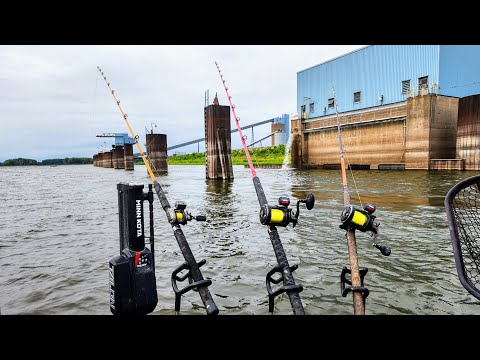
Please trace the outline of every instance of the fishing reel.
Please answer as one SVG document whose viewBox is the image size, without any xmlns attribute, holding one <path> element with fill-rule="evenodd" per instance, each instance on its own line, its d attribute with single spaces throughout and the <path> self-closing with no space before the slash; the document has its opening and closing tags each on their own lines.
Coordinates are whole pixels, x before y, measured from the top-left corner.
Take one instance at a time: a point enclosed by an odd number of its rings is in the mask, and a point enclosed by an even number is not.
<svg viewBox="0 0 480 360">
<path fill-rule="evenodd" d="M 187 205 L 185 201 L 175 201 L 174 210 L 170 209 L 168 219 L 171 224 L 175 224 L 186 225 L 188 221 L 194 220 L 199 221 L 206 221 L 206 216 L 203 215 L 193 216 L 189 212 L 185 210 Z"/>
<path fill-rule="evenodd" d="M 376 244 L 375 242 L 378 235 L 378 229 L 380 225 L 379 223 L 375 221 L 376 217 L 373 213 L 377 210 L 373 204 L 367 203 L 362 209 L 358 207 L 353 205 L 349 205 L 345 207 L 341 214 L 341 221 L 342 223 L 339 227 L 343 229 L 348 230 L 349 225 L 350 226 L 363 232 L 371 231 L 373 238 L 373 246 L 380 250 L 381 253 L 386 256 L 390 255 L 391 251 L 390 247 L 388 245 Z"/>
<path fill-rule="evenodd" d="M 308 210 L 310 210 L 313 208 L 315 201 L 314 195 L 312 193 L 308 193 L 306 199 L 300 200 L 297 201 L 297 211 L 293 213 L 293 209 L 287 208 L 290 204 L 290 200 L 288 196 L 284 195 L 280 196 L 278 200 L 278 205 L 273 205 L 273 206 L 266 204 L 263 205 L 260 210 L 259 216 L 261 224 L 265 225 L 276 226 L 281 226 L 285 227 L 291 222 L 294 228 L 298 221 L 300 211 L 299 210 L 300 203 L 305 203 Z"/>
<path fill-rule="evenodd" d="M 342 212 L 341 217 L 342 225 L 341 223 L 340 228 L 347 230 L 349 224 L 350 225 L 363 232 L 370 231 L 375 234 L 379 233 L 378 232 L 379 223 L 375 222 L 376 215 L 372 215 L 376 208 L 373 204 L 366 204 L 363 209 L 361 209 L 353 205 L 346 206 Z"/>
</svg>

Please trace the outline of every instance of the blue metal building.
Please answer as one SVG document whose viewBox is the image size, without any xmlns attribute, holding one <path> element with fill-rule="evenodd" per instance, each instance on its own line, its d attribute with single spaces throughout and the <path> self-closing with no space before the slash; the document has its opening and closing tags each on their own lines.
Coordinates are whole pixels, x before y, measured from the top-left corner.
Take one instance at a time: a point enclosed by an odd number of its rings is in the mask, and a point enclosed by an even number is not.
<svg viewBox="0 0 480 360">
<path fill-rule="evenodd" d="M 447 96 L 462 97 L 480 93 L 480 46 L 474 45 L 374 45 L 365 47 L 309 68 L 297 72 L 297 112 L 304 118 L 314 118 L 335 113 L 332 88 L 334 88 L 339 112 L 357 110 L 406 101 L 407 97 L 414 96 L 424 93 L 436 93 Z"/>
<path fill-rule="evenodd" d="M 285 144 L 287 143 L 290 136 L 290 116 L 287 114 L 282 114 L 282 116 L 274 118 L 274 124 L 283 124 L 284 126 L 284 132 L 274 134 L 275 140 L 275 144 L 277 145 L 281 144 Z"/>
</svg>

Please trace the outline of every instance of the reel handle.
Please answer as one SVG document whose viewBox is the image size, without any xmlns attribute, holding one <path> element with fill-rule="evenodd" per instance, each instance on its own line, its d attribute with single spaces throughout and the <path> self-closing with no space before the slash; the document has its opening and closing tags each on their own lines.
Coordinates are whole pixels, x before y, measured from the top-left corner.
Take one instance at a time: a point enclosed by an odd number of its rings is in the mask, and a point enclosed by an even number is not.
<svg viewBox="0 0 480 360">
<path fill-rule="evenodd" d="M 206 221 L 206 216 L 204 215 L 198 215 L 194 217 L 193 218 L 197 221 Z"/>
<path fill-rule="evenodd" d="M 383 256 L 389 256 L 391 253 L 391 248 L 386 244 L 379 244 L 373 243 L 372 245 L 378 249 L 379 249 Z"/>
<path fill-rule="evenodd" d="M 313 194 L 314 193 L 308 193 L 306 197 L 307 198 L 303 200 L 299 200 L 299 202 L 305 203 L 307 210 L 311 210 L 314 206 L 315 202 L 315 198 Z"/>
</svg>

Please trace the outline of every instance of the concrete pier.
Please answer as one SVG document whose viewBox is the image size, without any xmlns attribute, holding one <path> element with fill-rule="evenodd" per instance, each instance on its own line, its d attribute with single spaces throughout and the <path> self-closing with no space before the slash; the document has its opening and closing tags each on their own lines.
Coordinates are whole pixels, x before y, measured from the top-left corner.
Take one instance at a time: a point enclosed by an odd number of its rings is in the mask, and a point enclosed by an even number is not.
<svg viewBox="0 0 480 360">
<path fill-rule="evenodd" d="M 146 135 L 146 150 L 148 154 L 148 160 L 153 171 L 155 175 L 162 173 L 164 174 L 168 172 L 167 153 L 167 134 L 157 134 L 151 133 Z"/>
<path fill-rule="evenodd" d="M 458 98 L 436 95 L 430 95 L 426 96 L 418 96 L 408 99 L 406 103 L 407 107 L 405 136 L 406 134 L 405 147 L 405 154 L 403 160 L 406 169 L 430 169 L 431 159 L 455 159 L 456 144 L 457 138 Z"/>
<path fill-rule="evenodd" d="M 119 169 L 123 169 L 125 168 L 124 151 L 124 147 L 122 146 L 116 146 L 114 150 L 114 168 Z"/>
<path fill-rule="evenodd" d="M 290 136 L 292 136 L 291 155 L 291 166 L 298 169 L 302 167 L 302 142 L 301 123 L 301 119 L 291 120 L 291 132 Z"/>
<path fill-rule="evenodd" d="M 105 168 L 113 168 L 113 150 L 109 151 L 104 153 L 105 158 L 104 165 Z"/>
<path fill-rule="evenodd" d="M 124 166 L 125 170 L 134 170 L 134 166 L 133 149 L 133 145 L 131 144 L 125 144 L 124 147 Z"/>
<path fill-rule="evenodd" d="M 213 104 L 204 108 L 205 130 L 206 164 L 206 179 L 234 179 L 231 155 L 231 138 L 230 115 L 230 106 L 220 106 L 216 95 Z"/>
<path fill-rule="evenodd" d="M 114 169 L 118 169 L 118 165 L 116 155 L 116 147 L 114 144 L 112 147 L 112 164 Z"/>
<path fill-rule="evenodd" d="M 460 99 L 458 106 L 457 144 L 456 145 L 456 157 L 459 158 L 464 159 L 464 168 L 467 170 L 480 170 L 480 95 L 472 95 Z"/>
<path fill-rule="evenodd" d="M 338 116 L 341 126 L 344 150 L 347 155 L 350 166 L 358 168 L 379 169 L 449 169 L 462 167 L 462 161 L 443 161 L 463 158 L 455 154 L 457 135 L 458 98 L 431 94 L 407 98 L 405 102 L 342 113 Z M 294 167 L 330 169 L 340 164 L 337 123 L 336 114 L 305 120 L 292 120 L 292 129 L 297 127 L 298 131 L 292 131 L 293 140 L 292 147 L 292 163 Z"/>
</svg>

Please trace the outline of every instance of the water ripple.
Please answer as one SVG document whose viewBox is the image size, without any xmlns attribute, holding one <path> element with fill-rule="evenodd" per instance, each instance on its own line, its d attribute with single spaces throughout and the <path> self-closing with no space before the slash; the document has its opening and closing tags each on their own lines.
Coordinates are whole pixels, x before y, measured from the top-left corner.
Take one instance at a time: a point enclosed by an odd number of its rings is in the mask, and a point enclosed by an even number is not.
<svg viewBox="0 0 480 360">
<path fill-rule="evenodd" d="M 150 180 L 144 167 L 139 166 L 132 172 L 83 166 L 0 168 L 0 217 L 3 221 L 0 225 L 0 306 L 2 314 L 109 314 L 108 260 L 118 253 L 118 216 L 116 184 L 124 181 L 148 184 Z M 355 178 L 363 203 L 372 201 L 377 207 L 377 218 L 381 224 L 379 240 L 392 246 L 392 255 L 383 258 L 371 245 L 371 239 L 367 234 L 357 233 L 359 265 L 370 268 L 364 282 L 370 291 L 366 308 L 368 314 L 480 314 L 480 304 L 459 285 L 442 198 L 456 182 L 473 174 L 466 172 L 387 171 L 356 171 Z M 207 222 L 192 222 L 182 228 L 197 260 L 206 259 L 207 263 L 201 268 L 204 276 L 212 279 L 211 291 L 222 314 L 268 314 L 268 298 L 265 286 L 265 274 L 277 264 L 268 233 L 258 220 L 258 203 L 248 168 L 234 166 L 235 177 L 234 181 L 209 181 L 204 178 L 205 166 L 171 166 L 168 175 L 159 178 L 171 204 L 178 200 L 185 200 L 192 215 L 207 215 Z M 268 200 L 274 203 L 282 193 L 289 195 L 293 203 L 312 191 L 317 199 L 314 209 L 307 212 L 303 206 L 297 228 L 279 228 L 279 233 L 290 263 L 299 265 L 293 276 L 304 288 L 301 297 L 307 314 L 352 314 L 351 295 L 344 298 L 340 295 L 339 277 L 342 267 L 349 265 L 344 231 L 338 228 L 343 203 L 340 171 L 257 169 Z M 158 303 L 153 315 L 174 315 L 174 296 L 170 281 L 171 272 L 184 261 L 165 216 L 156 199 L 155 204 L 156 271 Z M 198 293 L 192 292 L 182 296 L 182 314 L 205 314 Z M 280 314 L 291 314 L 289 298 L 283 294 L 275 299 L 275 311 Z M 352 202 L 358 203 L 358 197 L 352 193 Z M 349 173 L 349 184 L 354 182 Z"/>
</svg>

